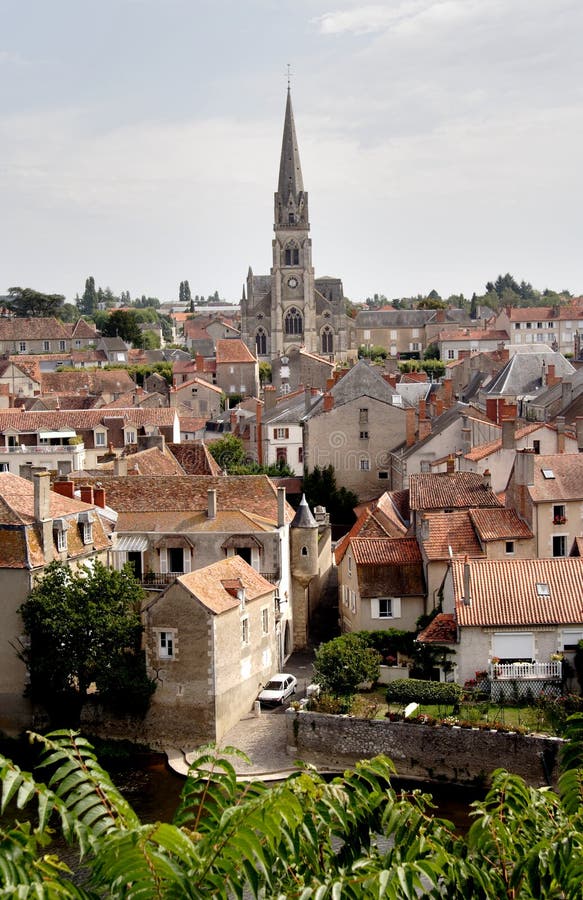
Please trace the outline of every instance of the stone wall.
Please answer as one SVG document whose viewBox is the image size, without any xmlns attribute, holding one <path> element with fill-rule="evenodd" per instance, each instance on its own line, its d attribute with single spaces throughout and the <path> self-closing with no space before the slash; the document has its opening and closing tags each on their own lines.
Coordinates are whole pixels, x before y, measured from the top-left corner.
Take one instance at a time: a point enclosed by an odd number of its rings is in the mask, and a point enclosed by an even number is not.
<svg viewBox="0 0 583 900">
<path fill-rule="evenodd" d="M 287 710 L 287 751 L 317 765 L 335 770 L 353 765 L 358 760 L 385 753 L 395 764 L 399 776 L 464 784 L 483 784 L 495 767 L 502 767 L 521 776 L 531 785 L 540 786 L 556 782 L 558 754 L 562 742 L 559 738 L 540 737 L 446 726 L 427 726 L 418 724 L 328 715 L 306 711 Z"/>
</svg>

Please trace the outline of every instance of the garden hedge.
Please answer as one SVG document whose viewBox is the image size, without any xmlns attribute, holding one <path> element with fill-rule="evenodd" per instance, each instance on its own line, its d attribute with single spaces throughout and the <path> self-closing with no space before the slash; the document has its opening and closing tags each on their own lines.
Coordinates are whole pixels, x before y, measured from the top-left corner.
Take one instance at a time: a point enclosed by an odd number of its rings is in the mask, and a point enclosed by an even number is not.
<svg viewBox="0 0 583 900">
<path fill-rule="evenodd" d="M 416 679 L 398 679 L 389 684 L 386 693 L 386 703 L 398 703 L 407 704 L 411 702 L 417 702 L 423 704 L 454 704 L 460 701 L 463 690 L 459 684 L 453 683 L 445 683 Z"/>
</svg>

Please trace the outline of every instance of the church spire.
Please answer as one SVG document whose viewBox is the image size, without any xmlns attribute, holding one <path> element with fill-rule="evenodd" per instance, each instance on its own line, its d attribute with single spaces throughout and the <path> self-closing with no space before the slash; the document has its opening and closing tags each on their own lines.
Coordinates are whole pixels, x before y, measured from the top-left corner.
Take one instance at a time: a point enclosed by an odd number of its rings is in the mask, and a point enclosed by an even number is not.
<svg viewBox="0 0 583 900">
<path fill-rule="evenodd" d="M 303 181 L 292 106 L 290 88 L 288 84 L 287 97 L 278 184 L 278 192 L 281 202 L 286 205 L 291 195 L 296 204 L 299 194 L 303 192 Z"/>
</svg>

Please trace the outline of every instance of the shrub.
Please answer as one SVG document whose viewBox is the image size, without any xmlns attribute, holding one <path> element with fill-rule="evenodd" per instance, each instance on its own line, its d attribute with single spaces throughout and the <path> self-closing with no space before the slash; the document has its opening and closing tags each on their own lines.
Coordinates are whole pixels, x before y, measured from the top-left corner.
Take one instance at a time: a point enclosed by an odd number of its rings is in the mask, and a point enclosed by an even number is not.
<svg viewBox="0 0 583 900">
<path fill-rule="evenodd" d="M 397 679 L 389 685 L 386 692 L 387 703 L 398 703 L 407 704 L 411 702 L 417 702 L 423 704 L 458 704 L 462 694 L 462 687 L 455 683 L 446 683 L 420 680 L 416 679 Z"/>
</svg>

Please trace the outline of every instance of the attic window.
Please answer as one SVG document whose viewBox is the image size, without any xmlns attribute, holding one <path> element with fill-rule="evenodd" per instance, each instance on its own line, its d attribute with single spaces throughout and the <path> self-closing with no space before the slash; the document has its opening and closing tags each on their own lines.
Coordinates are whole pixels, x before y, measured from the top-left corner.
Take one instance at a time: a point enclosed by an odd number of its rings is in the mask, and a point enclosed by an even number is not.
<svg viewBox="0 0 583 900">
<path fill-rule="evenodd" d="M 547 468 L 543 468 L 541 471 L 545 479 L 553 479 L 555 478 L 554 471 L 551 469 Z"/>
<path fill-rule="evenodd" d="M 540 597 L 550 597 L 550 589 L 548 583 L 537 583 L 536 585 L 537 595 Z"/>
</svg>

